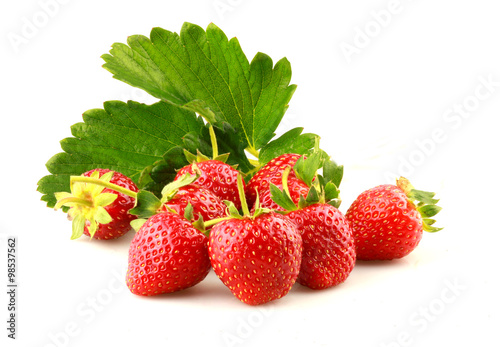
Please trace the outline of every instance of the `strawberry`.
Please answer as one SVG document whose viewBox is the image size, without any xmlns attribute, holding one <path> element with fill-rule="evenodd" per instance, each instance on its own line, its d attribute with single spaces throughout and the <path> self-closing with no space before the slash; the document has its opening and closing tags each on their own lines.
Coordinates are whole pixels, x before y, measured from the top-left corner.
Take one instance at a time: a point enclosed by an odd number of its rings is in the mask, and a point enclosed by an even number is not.
<svg viewBox="0 0 500 347">
<path fill-rule="evenodd" d="M 64 205 L 70 208 L 68 212 L 69 218 L 73 220 L 73 230 L 72 239 L 76 239 L 83 234 L 99 240 L 108 240 L 117 238 L 128 232 L 131 228 L 130 223 L 137 218 L 128 212 L 135 206 L 135 195 L 138 189 L 131 179 L 120 173 L 105 169 L 97 168 L 84 173 L 81 177 L 71 176 L 71 193 L 65 192 L 56 193 L 57 202 L 56 209 Z"/>
<path fill-rule="evenodd" d="M 199 178 L 199 174 L 194 175 L 186 174 L 165 186 L 162 190 L 160 199 L 150 192 L 144 190 L 138 192 L 136 206 L 130 211 L 140 217 L 132 223 L 134 228 L 138 230 L 145 221 L 155 214 L 165 212 L 174 212 L 185 217 L 188 220 L 193 223 L 200 220 L 196 226 L 205 227 L 204 222 L 205 222 L 225 216 L 227 207 L 212 191 L 192 183 Z"/>
<path fill-rule="evenodd" d="M 240 219 L 234 218 L 220 222 L 212 228 L 209 240 L 209 255 L 214 272 L 239 300 L 250 305 L 259 305 L 282 297 L 287 294 L 296 280 L 300 269 L 302 242 L 295 225 L 290 219 L 274 212 L 270 212 L 251 217 L 247 216 Z"/>
<path fill-rule="evenodd" d="M 286 183 L 281 191 L 276 185 L 271 184 L 272 199 L 287 212 L 287 216 L 296 224 L 303 241 L 303 252 L 300 272 L 297 281 L 302 285 L 315 289 L 325 289 L 339 284 L 345 281 L 353 269 L 356 257 L 353 237 L 349 224 L 343 214 L 337 209 L 339 202 L 337 185 L 340 184 L 342 168 L 337 165 L 332 161 L 326 160 L 317 160 L 318 153 L 314 153 L 297 169 L 300 175 L 306 177 L 314 173 L 317 177 L 310 189 L 306 199 L 300 198 L 298 205 L 293 201 L 288 190 Z M 287 168 L 283 173 L 283 181 L 286 182 L 291 168 Z M 323 171 L 323 176 L 317 175 L 316 171 L 320 165 L 324 166 Z"/>
<path fill-rule="evenodd" d="M 249 214 L 244 194 L 243 181 L 240 174 L 238 178 L 238 187 L 244 215 L 240 216 L 234 205 L 230 203 L 229 208 L 231 217 L 214 225 L 210 233 L 208 250 L 212 267 L 215 273 L 239 300 L 250 305 L 257 305 L 281 298 L 289 292 L 299 273 L 302 249 L 302 241 L 294 223 L 287 217 L 271 211 L 258 207 L 253 215 Z"/>
<path fill-rule="evenodd" d="M 195 285 L 203 280 L 207 275 L 210 269 L 210 262 L 207 249 L 208 237 L 194 228 L 192 224 L 184 218 L 173 212 L 163 212 L 150 217 L 142 226 L 133 238 L 129 250 L 128 270 L 126 276 L 126 283 L 132 293 L 143 296 L 150 296 L 178 291 Z"/>
<path fill-rule="evenodd" d="M 185 157 L 190 164 L 183 167 L 179 170 L 174 180 L 175 181 L 187 174 L 200 176 L 194 183 L 211 191 L 222 201 L 226 200 L 234 203 L 237 208 L 241 208 L 238 192 L 237 179 L 239 171 L 225 163 L 230 154 L 229 153 L 218 155 L 218 146 L 216 136 L 212 125 L 209 125 L 209 130 L 212 149 L 212 158 L 207 157 L 199 151 L 195 155 L 184 149 Z"/>
<path fill-rule="evenodd" d="M 350 226 L 342 213 L 335 207 L 325 203 L 317 203 L 310 206 L 292 211 L 286 215 L 296 224 L 303 241 L 303 250 L 302 263 L 299 276 L 297 280 L 302 285 L 315 289 L 325 289 L 339 284 L 345 281 L 353 269 L 356 257 L 354 242 Z"/>
<path fill-rule="evenodd" d="M 347 211 L 346 216 L 352 228 L 357 251 L 357 258 L 361 260 L 389 260 L 404 257 L 414 250 L 420 242 L 424 230 L 430 232 L 435 232 L 442 229 L 431 226 L 436 221 L 430 218 L 442 209 L 435 204 L 439 201 L 433 198 L 435 194 L 414 189 L 408 180 L 401 176 L 396 185 L 386 184 L 367 190 L 360 194 Z"/>
<path fill-rule="evenodd" d="M 179 215 L 184 215 L 186 207 L 191 203 L 193 210 L 193 216 L 194 220 L 198 220 L 201 215 L 204 222 L 219 218 L 225 217 L 226 205 L 213 193 L 209 190 L 195 184 L 189 184 L 189 185 L 179 188 L 172 198 L 162 205 L 161 211 L 175 210 Z"/>
<path fill-rule="evenodd" d="M 270 195 L 270 183 L 282 188 L 282 179 L 284 170 L 288 167 L 293 167 L 302 155 L 290 153 L 281 155 L 271 160 L 258 171 L 250 180 L 246 188 L 246 195 L 249 206 L 253 206 L 255 202 L 257 194 L 258 192 L 260 201 L 261 207 L 277 210 L 281 210 L 283 209 L 271 200 Z M 288 178 L 289 191 L 294 202 L 298 203 L 300 195 L 307 196 L 309 188 L 304 182 L 297 178 L 293 169 Z"/>
<path fill-rule="evenodd" d="M 193 223 L 197 222 L 196 227 L 205 228 L 205 222 L 225 216 L 227 207 L 216 195 L 209 190 L 192 183 L 199 178 L 199 174 L 194 175 L 186 174 L 166 185 L 162 190 L 161 195 L 161 199 L 157 197 L 151 192 L 144 190 L 139 191 L 135 207 L 130 212 L 140 217 L 131 224 L 137 231 L 147 219 L 158 213 L 169 212 L 174 212 L 185 217 L 189 221 Z"/>
<path fill-rule="evenodd" d="M 110 214 L 112 221 L 107 224 L 100 224 L 93 237 L 97 239 L 113 239 L 121 236 L 131 230 L 130 222 L 137 217 L 128 212 L 134 205 L 135 201 L 132 197 L 105 187 L 102 193 L 118 194 L 116 200 L 111 204 L 104 207 L 105 210 Z M 134 192 L 138 191 L 137 187 L 130 178 L 118 172 L 114 172 L 113 176 L 109 182 L 118 185 Z M 112 170 L 107 169 L 95 169 L 84 173 L 83 176 L 90 178 L 93 172 L 98 171 L 100 176 Z M 84 231 L 85 235 L 90 236 L 89 230 L 90 222 L 87 222 Z"/>
<path fill-rule="evenodd" d="M 174 180 L 177 180 L 185 174 L 195 174 L 198 168 L 200 176 L 194 183 L 211 191 L 222 200 L 227 200 L 233 202 L 238 208 L 242 207 L 238 199 L 237 181 L 238 171 L 229 165 L 219 160 L 205 160 L 205 161 L 194 163 L 184 167 L 179 170 Z"/>
</svg>

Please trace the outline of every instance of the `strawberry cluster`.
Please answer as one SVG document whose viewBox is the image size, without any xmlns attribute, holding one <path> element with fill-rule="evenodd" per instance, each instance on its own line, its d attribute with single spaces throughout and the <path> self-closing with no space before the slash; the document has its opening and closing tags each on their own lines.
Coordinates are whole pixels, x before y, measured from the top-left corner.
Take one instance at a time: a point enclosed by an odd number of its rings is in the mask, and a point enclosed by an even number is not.
<svg viewBox="0 0 500 347">
<path fill-rule="evenodd" d="M 439 211 L 434 194 L 414 189 L 406 179 L 402 178 L 394 185 L 382 185 L 362 193 L 351 206 L 345 216 L 338 208 L 340 204 L 338 187 L 342 178 L 343 169 L 319 151 L 314 151 L 309 157 L 291 153 L 280 155 L 263 166 L 246 183 L 238 170 L 220 160 L 199 158 L 181 169 L 173 181 L 164 188 L 160 197 L 138 189 L 132 181 L 119 173 L 101 169 L 96 169 L 71 178 L 72 193 L 60 193 L 58 207 L 67 206 L 73 221 L 73 239 L 84 233 L 97 239 L 118 238 L 133 227 L 137 231 L 130 245 L 126 283 L 132 293 L 143 296 L 151 296 L 183 290 L 201 282 L 212 269 L 226 287 L 241 301 L 250 305 L 259 305 L 285 296 L 296 282 L 313 289 L 325 289 L 343 283 L 354 268 L 356 260 L 393 259 L 408 255 L 418 244 L 424 231 L 437 231 L 430 218 Z"/>
<path fill-rule="evenodd" d="M 319 148 L 319 136 L 296 127 L 276 138 L 276 132 L 296 88 L 291 82 L 291 65 L 285 57 L 274 64 L 271 57 L 259 51 L 251 61 L 247 59 L 237 39 L 230 39 L 212 23 L 205 29 L 186 22 L 179 34 L 159 28 L 152 29 L 150 38 L 140 35 L 130 36 L 126 44 L 115 44 L 109 53 L 102 56 L 105 66 L 117 79 L 143 90 L 160 100 L 152 105 L 130 102 L 107 101 L 103 108 L 84 112 L 84 121 L 72 127 L 72 137 L 61 141 L 64 153 L 58 153 L 46 163 L 51 174 L 40 179 L 38 188 L 48 206 L 64 210 L 72 222 L 72 240 L 84 235 L 97 240 L 108 240 L 120 237 L 132 229 L 136 232 L 130 245 L 126 283 L 132 294 L 151 296 L 178 291 L 199 284 L 212 269 L 225 286 L 241 301 L 250 305 L 262 304 L 285 296 L 296 282 L 315 290 L 330 288 L 346 281 L 358 260 L 387 260 L 404 257 L 417 247 L 424 231 L 436 232 L 433 216 L 440 211 L 434 194 L 414 189 L 406 178 L 400 178 L 395 185 L 381 185 L 361 193 L 344 215 L 340 210 L 339 188 L 343 175 L 343 167 L 335 163 L 326 152 Z M 130 177 L 109 169 L 118 169 Z M 219 146 L 226 154 L 218 155 Z"/>
</svg>

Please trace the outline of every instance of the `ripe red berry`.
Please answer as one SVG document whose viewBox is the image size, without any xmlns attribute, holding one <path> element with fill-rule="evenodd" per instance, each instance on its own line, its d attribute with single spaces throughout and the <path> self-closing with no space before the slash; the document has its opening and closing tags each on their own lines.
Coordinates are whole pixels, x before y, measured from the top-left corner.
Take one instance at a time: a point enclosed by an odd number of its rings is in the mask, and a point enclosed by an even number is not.
<svg viewBox="0 0 500 347">
<path fill-rule="evenodd" d="M 436 204 L 438 200 L 432 199 L 435 193 L 431 193 L 415 190 L 406 179 L 401 178 L 396 185 L 384 184 L 368 190 L 359 195 L 350 207 L 346 216 L 352 228 L 356 246 L 357 258 L 361 260 L 389 260 L 404 257 L 414 250 L 420 242 L 424 230 L 433 232 L 441 229 L 430 226 L 435 222 L 430 218 L 438 213 L 440 209 Z M 415 205 L 414 200 L 421 200 L 419 204 Z"/>
<path fill-rule="evenodd" d="M 185 174 L 195 174 L 195 170 L 193 170 L 193 166 L 196 165 L 200 172 L 200 176 L 194 183 L 199 185 L 211 191 L 223 201 L 226 200 L 233 202 L 238 209 L 241 208 L 241 204 L 239 200 L 237 182 L 238 171 L 229 165 L 217 160 L 207 160 L 186 166 L 179 170 L 175 178 L 176 181 Z"/>
<path fill-rule="evenodd" d="M 106 187 L 101 193 L 107 193 L 116 194 L 117 196 L 116 200 L 103 208 L 111 215 L 112 221 L 106 224 L 100 224 L 92 238 L 100 240 L 108 240 L 118 238 L 131 230 L 130 222 L 137 217 L 127 212 L 134 207 L 135 199 L 122 193 L 113 190 Z M 112 178 L 109 182 L 117 185 L 134 192 L 138 192 L 138 188 L 132 180 L 126 176 L 118 172 L 114 171 Z M 90 178 L 93 172 L 98 171 L 100 177 L 111 170 L 98 168 L 84 173 L 83 176 Z M 88 228 L 91 222 L 87 221 L 84 231 L 85 235 L 90 236 Z"/>
<path fill-rule="evenodd" d="M 354 243 L 349 225 L 342 213 L 336 208 L 340 202 L 338 186 L 341 180 L 343 169 L 330 159 L 324 157 L 317 146 L 314 152 L 306 159 L 298 161 L 294 166 L 294 173 L 310 185 L 307 196 L 297 202 L 290 193 L 293 188 L 287 175 L 293 172 L 290 167 L 285 167 L 281 174 L 283 181 L 281 187 L 271 181 L 270 188 L 272 200 L 286 211 L 289 218 L 296 224 L 303 241 L 303 251 L 301 267 L 298 282 L 313 289 L 324 289 L 344 282 L 354 267 L 355 257 Z M 323 166 L 323 175 L 318 175 L 317 170 Z"/>
<path fill-rule="evenodd" d="M 279 210 L 284 210 L 272 200 L 270 194 L 270 184 L 273 184 L 282 190 L 282 181 L 283 173 L 287 167 L 293 167 L 301 156 L 297 154 L 284 154 L 273 159 L 261 168 L 250 180 L 246 188 L 246 194 L 248 205 L 253 206 L 255 202 L 257 193 L 258 191 L 261 207 Z M 295 203 L 298 203 L 300 195 L 306 197 L 310 188 L 306 184 L 296 177 L 294 170 L 291 170 L 287 180 L 289 188 L 290 196 Z"/>
<path fill-rule="evenodd" d="M 302 241 L 295 225 L 290 219 L 277 213 L 272 212 L 253 217 L 234 218 L 220 222 L 213 227 L 210 234 L 209 249 L 210 260 L 215 273 L 239 300 L 250 305 L 262 304 L 282 297 L 287 294 L 296 280 L 300 270 L 302 247 Z"/>
<path fill-rule="evenodd" d="M 200 186 L 193 184 L 192 184 L 179 188 L 173 198 L 163 205 L 161 209 L 164 211 L 171 209 L 175 211 L 180 215 L 184 216 L 185 210 L 189 203 L 193 208 L 193 214 L 194 220 L 198 220 L 199 216 L 201 216 L 205 222 L 218 218 L 224 217 L 226 214 L 226 205 L 213 193 L 209 190 Z"/>
<path fill-rule="evenodd" d="M 150 296 L 178 291 L 195 285 L 203 280 L 207 275 L 210 269 L 210 262 L 207 248 L 208 238 L 193 227 L 189 221 L 175 213 L 165 212 L 153 216 L 141 227 L 132 240 L 129 250 L 129 259 L 126 283 L 132 293 L 144 296 Z"/>
<path fill-rule="evenodd" d="M 58 209 L 64 206 L 69 207 L 68 218 L 72 220 L 73 230 L 72 239 L 78 238 L 83 234 L 102 240 L 109 240 L 122 236 L 131 229 L 130 222 L 137 218 L 128 212 L 134 207 L 138 189 L 132 180 L 120 173 L 105 169 L 94 169 L 79 176 L 71 176 L 70 181 L 71 192 L 60 192 L 54 193 L 58 201 L 54 208 Z"/>
<path fill-rule="evenodd" d="M 345 281 L 353 269 L 356 257 L 353 237 L 348 222 L 338 209 L 328 204 L 318 203 L 301 209 L 292 211 L 286 215 L 296 224 L 303 240 L 303 250 L 301 268 L 297 282 L 313 289 L 323 289 L 337 285 Z"/>
</svg>

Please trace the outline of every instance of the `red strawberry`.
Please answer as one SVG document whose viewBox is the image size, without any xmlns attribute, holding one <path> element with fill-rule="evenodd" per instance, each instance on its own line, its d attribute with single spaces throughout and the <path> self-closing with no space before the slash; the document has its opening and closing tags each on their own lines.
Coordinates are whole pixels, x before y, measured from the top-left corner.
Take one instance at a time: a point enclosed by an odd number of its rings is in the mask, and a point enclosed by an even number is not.
<svg viewBox="0 0 500 347">
<path fill-rule="evenodd" d="M 400 178 L 395 185 L 384 184 L 368 190 L 359 195 L 350 207 L 346 216 L 352 228 L 357 251 L 357 258 L 361 260 L 389 260 L 404 257 L 414 250 L 420 242 L 424 230 L 434 232 L 442 229 L 430 226 L 436 221 L 428 218 L 438 213 L 441 208 L 435 205 L 439 201 L 433 198 L 435 194 L 414 189 L 406 178 Z M 421 201 L 416 206 L 414 200 Z"/>
<path fill-rule="evenodd" d="M 238 209 L 241 207 L 238 196 L 237 181 L 238 171 L 229 165 L 219 160 L 207 160 L 186 166 L 179 170 L 174 180 L 177 180 L 185 174 L 195 174 L 195 170 L 192 168 L 196 165 L 200 172 L 200 176 L 194 183 L 199 185 L 211 191 L 222 200 L 227 200 L 234 203 Z"/>
<path fill-rule="evenodd" d="M 209 251 L 212 266 L 216 274 L 239 300 L 250 305 L 262 304 L 282 297 L 287 294 L 295 282 L 300 270 L 302 242 L 295 225 L 290 219 L 277 213 L 272 212 L 253 217 L 246 216 L 240 219 L 234 218 L 220 222 L 213 227 L 210 234 Z"/>
<path fill-rule="evenodd" d="M 286 215 L 296 224 L 303 241 L 303 253 L 300 273 L 297 282 L 313 289 L 323 289 L 343 283 L 351 272 L 354 266 L 356 257 L 354 243 L 350 227 L 344 216 L 337 208 L 325 203 L 319 203 L 300 209 L 292 211 Z"/>
<path fill-rule="evenodd" d="M 250 180 L 246 188 L 246 195 L 249 206 L 253 206 L 255 202 L 257 191 L 259 195 L 261 207 L 272 209 L 284 210 L 270 199 L 270 184 L 273 184 L 282 189 L 282 179 L 284 170 L 288 167 L 293 167 L 301 156 L 301 155 L 290 153 L 292 154 L 284 154 L 273 159 L 261 168 Z M 295 203 L 298 203 L 300 195 L 307 196 L 309 188 L 304 182 L 297 178 L 293 169 L 288 176 L 288 183 L 291 197 Z"/>
<path fill-rule="evenodd" d="M 130 222 L 137 217 L 127 212 L 134 206 L 135 200 L 131 197 L 108 188 L 105 188 L 101 193 L 109 193 L 116 194 L 118 196 L 114 202 L 103 208 L 111 215 L 112 221 L 107 224 L 100 224 L 93 237 L 97 239 L 113 239 L 121 236 L 131 230 Z M 118 185 L 134 192 L 138 192 L 138 188 L 132 180 L 126 176 L 120 173 L 115 171 L 109 183 L 112 183 Z M 99 169 L 99 168 L 84 173 L 83 176 L 90 178 L 93 172 L 98 171 L 100 176 L 112 170 L 107 169 Z M 91 223 L 87 221 L 84 231 L 85 235 L 90 236 L 88 228 Z"/>
<path fill-rule="evenodd" d="M 167 212 L 168 208 L 175 211 L 180 215 L 184 215 L 186 207 L 191 204 L 193 208 L 193 214 L 194 220 L 198 220 L 200 214 L 205 222 L 218 218 L 224 217 L 226 214 L 226 205 L 213 193 L 209 190 L 194 184 L 189 184 L 189 185 L 179 188 L 174 197 L 164 204 L 162 206 L 161 210 Z"/>
<path fill-rule="evenodd" d="M 144 296 L 150 296 L 178 291 L 195 285 L 203 280 L 207 275 L 210 269 L 210 262 L 207 249 L 208 238 L 193 227 L 189 221 L 175 213 L 165 212 L 154 215 L 144 223 L 132 240 L 129 251 L 129 261 L 126 279 L 127 285 L 132 293 Z"/>
<path fill-rule="evenodd" d="M 338 197 L 338 186 L 342 178 L 343 168 L 332 161 L 323 157 L 319 151 L 314 151 L 310 157 L 296 165 L 296 173 L 301 177 L 306 177 L 308 182 L 312 183 L 308 195 L 297 204 L 290 196 L 289 188 L 286 183 L 282 190 L 272 183 L 270 189 L 273 200 L 285 210 L 290 212 L 286 215 L 296 224 L 303 241 L 303 255 L 298 282 L 313 289 L 324 289 L 344 282 L 353 269 L 355 261 L 355 248 L 351 230 L 347 220 L 337 208 L 340 201 Z M 291 168 L 286 168 L 283 173 L 283 179 L 287 182 Z M 323 165 L 323 176 L 318 175 L 317 170 Z"/>
<path fill-rule="evenodd" d="M 100 240 L 109 240 L 122 236 L 131 229 L 130 222 L 137 218 L 128 211 L 134 207 L 136 193 L 138 189 L 131 179 L 118 172 L 98 168 L 86 172 L 80 176 L 71 176 L 71 193 L 65 192 L 56 193 L 57 202 L 56 209 L 64 205 L 70 207 L 68 214 L 73 221 L 73 231 L 72 240 L 84 234 Z M 105 186 L 116 186 L 114 188 Z"/>
<path fill-rule="evenodd" d="M 209 255 L 214 272 L 239 300 L 250 305 L 262 304 L 282 297 L 287 294 L 295 282 L 299 272 L 302 252 L 302 241 L 294 223 L 287 217 L 256 206 L 254 214 L 250 215 L 246 201 L 242 176 L 238 175 L 237 183 L 239 196 L 242 206 L 243 216 L 240 215 L 234 204 L 230 203 L 228 209 L 230 217 L 216 224 L 212 228 L 209 238 Z"/>
</svg>

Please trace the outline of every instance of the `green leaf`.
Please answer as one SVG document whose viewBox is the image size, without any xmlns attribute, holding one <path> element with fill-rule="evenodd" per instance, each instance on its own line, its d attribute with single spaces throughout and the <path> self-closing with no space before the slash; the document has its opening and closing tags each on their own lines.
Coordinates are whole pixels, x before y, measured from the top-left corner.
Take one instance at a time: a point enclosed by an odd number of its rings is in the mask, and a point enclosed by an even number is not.
<svg viewBox="0 0 500 347">
<path fill-rule="evenodd" d="M 107 224 L 111 222 L 113 220 L 109 213 L 101 206 L 100 205 L 97 209 L 95 217 L 95 221 L 98 223 L 103 224 Z"/>
<path fill-rule="evenodd" d="M 245 153 L 245 145 L 241 142 L 237 132 L 230 124 L 225 122 L 214 127 L 214 131 L 216 136 L 220 155 L 226 153 L 230 154 L 226 162 L 228 165 L 237 165 L 239 170 L 242 172 L 247 173 L 255 168 L 249 161 Z M 209 140 L 208 126 L 202 132 L 206 142 Z"/>
<path fill-rule="evenodd" d="M 153 192 L 156 196 L 160 197 L 162 188 L 174 179 L 177 173 L 176 170 L 188 164 L 186 162 L 182 162 L 182 164 L 178 164 L 177 166 L 167 163 L 162 159 L 151 166 L 149 166 L 141 173 L 149 177 L 149 181 L 147 183 L 144 179 L 143 184 L 137 185 L 141 188 Z"/>
<path fill-rule="evenodd" d="M 278 138 L 270 142 L 261 149 L 259 156 L 259 162 L 264 165 L 274 158 L 287 153 L 293 153 L 302 155 L 307 154 L 314 148 L 315 141 L 318 135 L 310 133 L 302 134 L 303 128 L 298 127 L 290 130 Z"/>
<path fill-rule="evenodd" d="M 323 161 L 322 160 L 322 156 L 321 152 L 317 151 L 308 156 L 305 160 L 304 157 L 299 158 L 294 166 L 294 169 L 297 177 L 300 179 L 310 187 L 311 187 L 313 178 L 314 178 L 318 170 L 322 165 Z"/>
<path fill-rule="evenodd" d="M 228 208 L 227 211 L 228 216 L 239 219 L 243 218 L 243 217 L 238 210 L 232 201 L 224 200 L 223 202 L 225 203 Z"/>
<path fill-rule="evenodd" d="M 130 222 L 131 227 L 137 232 L 141 228 L 143 224 L 147 222 L 147 219 L 146 219 L 140 218 L 142 219 L 135 219 Z"/>
<path fill-rule="evenodd" d="M 129 211 L 130 214 L 137 215 L 141 219 L 147 219 L 157 213 L 161 206 L 161 201 L 151 192 L 145 190 L 141 190 L 137 193 L 137 197 L 135 207 Z"/>
<path fill-rule="evenodd" d="M 417 210 L 420 214 L 423 219 L 423 230 L 429 232 L 436 232 L 442 230 L 443 228 L 434 227 L 433 225 L 436 221 L 430 218 L 434 216 L 440 212 L 443 209 L 435 204 L 440 200 L 434 199 L 435 193 L 415 189 L 408 179 L 404 177 L 399 177 L 396 181 L 397 186 L 407 195 L 408 199 L 416 205 Z"/>
<path fill-rule="evenodd" d="M 424 223 L 423 228 L 424 231 L 432 233 L 437 232 L 443 229 L 441 226 L 441 228 L 432 226 L 427 224 L 425 224 Z"/>
<path fill-rule="evenodd" d="M 109 53 L 102 56 L 105 63 L 103 67 L 112 73 L 117 79 L 144 90 L 154 96 L 175 105 L 198 113 L 211 123 L 228 122 L 240 135 L 240 141 L 251 150 L 258 150 L 270 141 L 287 108 L 296 86 L 289 84 L 291 79 L 291 67 L 285 57 L 274 66 L 271 57 L 258 52 L 250 64 L 244 54 L 236 37 L 229 40 L 217 26 L 210 24 L 206 31 L 194 24 L 184 23 L 180 35 L 160 28 L 155 28 L 151 31 L 150 38 L 140 35 L 129 36 L 126 44 L 115 43 Z"/>
<path fill-rule="evenodd" d="M 339 197 L 340 192 L 338 188 L 334 183 L 330 181 L 331 182 L 327 182 L 324 186 L 325 201 L 329 201 L 334 199 L 338 199 Z"/>
<path fill-rule="evenodd" d="M 193 220 L 194 218 L 194 212 L 192 204 L 189 202 L 185 209 L 184 214 L 184 218 L 189 221 Z"/>
<path fill-rule="evenodd" d="M 79 238 L 82 234 L 83 236 L 85 225 L 85 219 L 83 215 L 78 215 L 73 219 L 72 224 L 72 234 L 71 239 L 73 240 Z M 93 236 L 92 232 L 90 236 Z"/>
<path fill-rule="evenodd" d="M 317 203 L 320 201 L 320 197 L 317 190 L 315 186 L 311 186 L 309 190 L 308 194 L 305 201 L 307 206 Z"/>
<path fill-rule="evenodd" d="M 61 141 L 61 146 L 64 152 L 56 154 L 47 162 L 46 166 L 51 175 L 43 177 L 38 183 L 38 189 L 43 195 L 42 200 L 47 202 L 48 207 L 53 207 L 56 202 L 54 192 L 69 191 L 69 176 L 78 175 L 95 168 L 106 168 L 123 173 L 137 183 L 139 179 L 149 185 L 153 184 L 158 178 L 154 177 L 155 169 L 149 166 L 163 159 L 163 155 L 172 148 L 183 145 L 182 139 L 185 134 L 191 132 L 201 132 L 205 125 L 202 120 L 192 112 L 178 108 L 164 102 L 159 102 L 149 106 L 135 102 L 108 101 L 104 103 L 104 109 L 92 109 L 83 114 L 84 123 L 77 123 L 71 127 L 73 137 L 67 138 Z M 171 172 L 169 177 L 175 176 L 175 168 L 169 167 Z M 145 178 L 149 174 L 152 179 Z M 144 170 L 150 171 L 145 174 Z"/>
<path fill-rule="evenodd" d="M 338 164 L 334 161 L 330 159 L 328 159 L 324 161 L 323 166 L 323 176 L 326 182 L 330 182 L 332 183 L 337 187 L 339 187 L 341 183 L 343 176 L 343 166 Z"/>
<path fill-rule="evenodd" d="M 332 199 L 332 200 L 328 202 L 326 202 L 330 205 L 336 208 L 339 208 L 341 204 L 341 200 L 339 199 Z"/>
<path fill-rule="evenodd" d="M 198 179 L 199 175 L 195 174 L 193 175 L 189 174 L 185 174 L 178 179 L 173 181 L 168 184 L 163 188 L 161 193 L 162 197 L 161 199 L 161 203 L 165 203 L 171 200 L 177 193 L 179 189 L 188 185 L 192 183 Z"/>
<path fill-rule="evenodd" d="M 186 149 L 184 149 L 184 154 L 186 159 L 188 163 L 192 163 L 197 162 L 198 156 L 192 153 Z"/>
<path fill-rule="evenodd" d="M 417 208 L 423 218 L 427 218 L 435 216 L 436 214 L 442 210 L 442 208 L 436 205 L 425 205 Z"/>
<path fill-rule="evenodd" d="M 434 205 L 438 203 L 440 201 L 437 199 L 433 199 L 434 195 L 436 194 L 432 192 L 428 192 L 420 190 L 415 189 L 411 189 L 408 195 L 409 198 L 415 200 L 419 201 L 425 204 Z"/>
<path fill-rule="evenodd" d="M 104 193 L 97 195 L 95 198 L 95 204 L 101 206 L 106 206 L 114 202 L 118 196 L 118 195 L 111 193 Z"/>
<path fill-rule="evenodd" d="M 55 174 L 42 177 L 37 183 L 38 187 L 37 189 L 43 194 L 41 198 L 42 201 L 46 202 L 48 207 L 53 208 L 56 204 L 57 200 L 54 194 L 58 192 L 70 192 L 70 174 L 64 175 Z M 68 212 L 69 208 L 70 207 L 64 206 L 61 208 L 64 212 Z"/>
<path fill-rule="evenodd" d="M 433 225 L 436 221 L 436 220 L 428 218 L 423 218 L 423 223 L 429 226 Z"/>
<path fill-rule="evenodd" d="M 210 236 L 210 230 L 208 230 L 206 229 L 206 225 L 201 214 L 200 214 L 198 219 L 193 222 L 192 223 L 193 227 L 208 237 Z M 185 217 L 187 220 L 191 221 L 191 219 L 188 219 Z"/>
<path fill-rule="evenodd" d="M 289 195 L 285 190 L 280 190 L 276 185 L 272 184 L 270 184 L 270 188 L 271 196 L 272 200 L 287 211 L 292 211 L 297 210 L 297 207 Z"/>
</svg>

